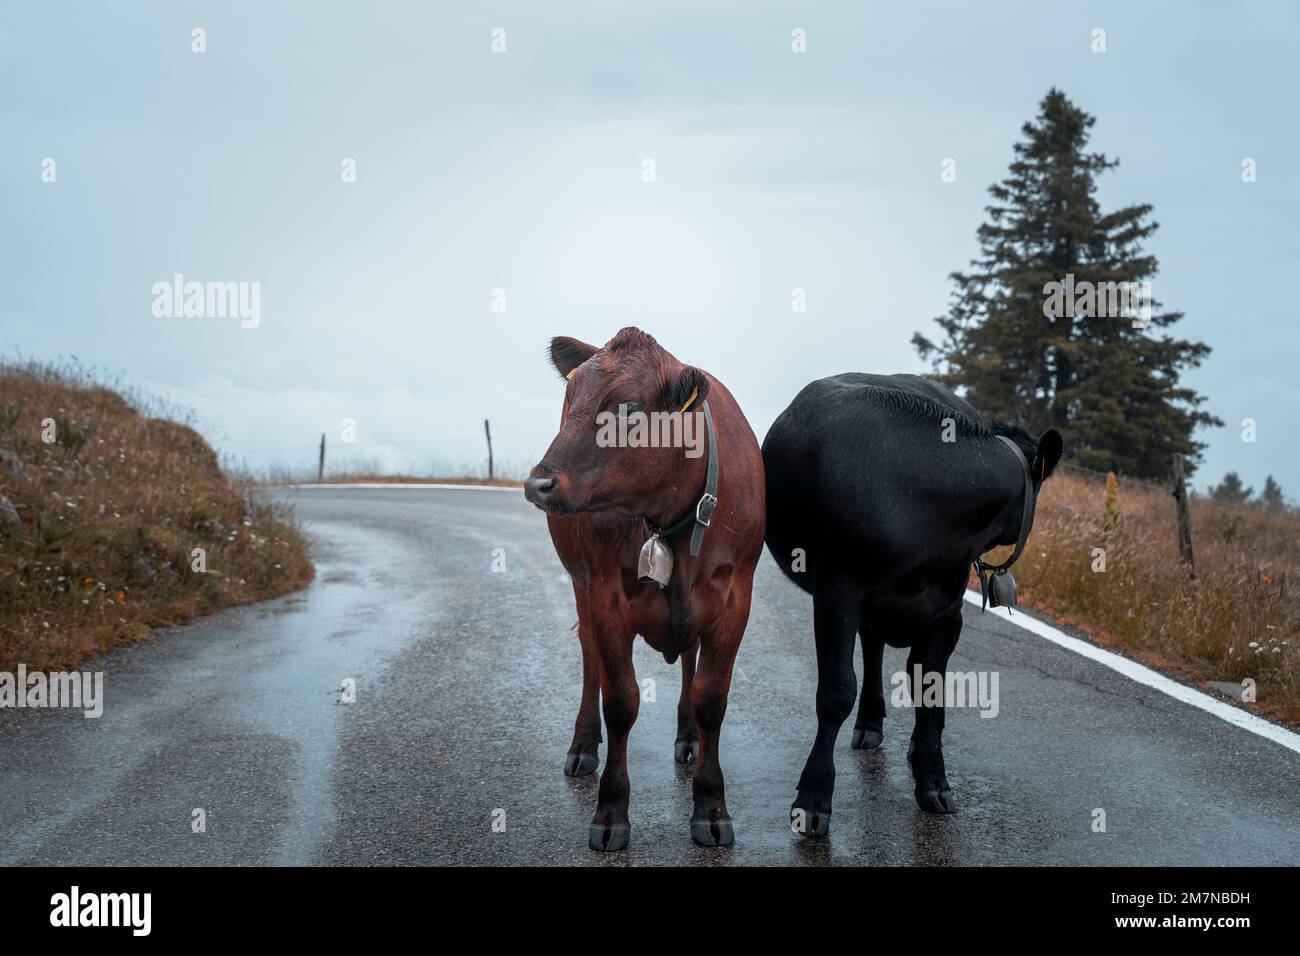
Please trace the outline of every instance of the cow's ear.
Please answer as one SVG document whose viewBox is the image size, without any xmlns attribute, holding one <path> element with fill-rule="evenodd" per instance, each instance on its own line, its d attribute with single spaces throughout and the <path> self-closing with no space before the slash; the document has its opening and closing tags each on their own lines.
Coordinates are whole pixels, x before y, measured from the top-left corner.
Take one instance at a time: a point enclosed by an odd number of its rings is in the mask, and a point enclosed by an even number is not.
<svg viewBox="0 0 1300 956">
<path fill-rule="evenodd" d="M 1045 480 L 1052 475 L 1063 453 L 1063 439 L 1059 432 L 1054 429 L 1049 429 L 1038 438 L 1038 449 L 1031 467 L 1032 474 L 1041 481 Z"/>
<path fill-rule="evenodd" d="M 551 362 L 561 377 L 568 378 L 572 371 L 597 352 L 598 348 L 570 337 L 560 336 L 552 339 L 549 348 Z"/>
<path fill-rule="evenodd" d="M 691 366 L 684 366 L 667 387 L 666 402 L 669 412 L 685 411 L 689 407 L 697 407 L 707 396 L 709 389 L 708 377 L 699 369 Z"/>
</svg>

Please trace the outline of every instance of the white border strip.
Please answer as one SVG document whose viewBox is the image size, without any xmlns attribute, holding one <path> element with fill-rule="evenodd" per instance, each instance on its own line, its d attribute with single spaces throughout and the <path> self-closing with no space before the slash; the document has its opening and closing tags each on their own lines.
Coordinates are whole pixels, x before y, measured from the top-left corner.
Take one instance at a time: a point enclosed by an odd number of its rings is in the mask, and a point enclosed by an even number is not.
<svg viewBox="0 0 1300 956">
<path fill-rule="evenodd" d="M 1249 712 L 1187 686 L 1128 658 L 1068 635 L 1056 628 L 1019 611 L 1012 616 L 1006 608 L 989 608 L 987 612 L 1035 634 L 1059 646 L 1103 665 L 1130 679 L 1211 714 L 1233 725 L 1270 740 L 1300 754 L 1300 735 Z M 979 592 L 967 589 L 964 599 L 978 608 L 983 603 Z"/>
<path fill-rule="evenodd" d="M 346 489 L 371 488 L 382 489 L 405 488 L 432 489 L 462 489 L 495 491 L 522 494 L 524 489 L 520 486 L 508 486 L 465 484 L 400 482 L 362 482 L 360 483 L 310 483 L 260 486 L 267 488 L 309 489 L 313 488 Z"/>
</svg>

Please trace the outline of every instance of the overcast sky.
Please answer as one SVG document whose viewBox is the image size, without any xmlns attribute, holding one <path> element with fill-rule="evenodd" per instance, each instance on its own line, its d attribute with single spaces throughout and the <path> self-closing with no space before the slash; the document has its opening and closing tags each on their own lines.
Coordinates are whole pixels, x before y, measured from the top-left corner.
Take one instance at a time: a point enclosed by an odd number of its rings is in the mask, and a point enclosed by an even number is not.
<svg viewBox="0 0 1300 956">
<path fill-rule="evenodd" d="M 50 3 L 0 7 L 0 215 L 0 348 L 7 356 L 76 357 L 193 408 L 200 431 L 219 449 L 255 465 L 310 465 L 322 430 L 337 454 L 394 469 L 478 470 L 483 461 L 482 418 L 492 419 L 499 463 L 520 470 L 537 461 L 555 430 L 562 393 L 544 347 L 558 333 L 602 344 L 624 325 L 642 326 L 682 360 L 705 367 L 732 388 L 759 436 L 807 381 L 843 371 L 923 371 L 908 339 L 947 307 L 951 271 L 968 265 L 990 184 L 1004 175 L 1021 127 L 1053 84 L 1098 118 L 1091 146 L 1122 160 L 1098 190 L 1103 207 L 1150 201 L 1161 227 L 1147 248 L 1161 260 L 1154 297 L 1188 316 L 1175 331 L 1215 348 L 1206 365 L 1188 378 L 1228 426 L 1213 431 L 1198 485 L 1236 468 L 1256 488 L 1272 472 L 1294 498 L 1300 490 L 1300 347 L 1295 286 L 1300 255 L 1297 6 L 1285 3 L 769 3 L 461 3 Z M 237 319 L 155 317 L 153 286 L 179 272 L 188 280 L 260 282 L 260 324 L 243 329 Z M 341 419 L 356 419 L 356 444 L 339 445 Z M 807 314 L 791 313 L 791 289 L 807 290 Z M 1240 422 L 1255 418 L 1259 440 L 1242 443 Z M 1241 182 L 1242 159 L 1257 161 L 1258 182 Z M 956 159 L 957 182 L 941 182 L 940 162 Z M 807 53 L 791 52 L 793 29 L 805 29 Z M 206 30 L 206 53 L 192 52 L 194 28 Z M 1092 52 L 1094 28 L 1106 29 L 1106 52 Z M 344 159 L 356 160 L 356 183 L 341 181 Z M 56 182 L 41 182 L 44 159 L 55 159 Z M 504 30 L 506 53 L 492 52 L 495 28 Z M 505 312 L 493 311 L 493 289 L 505 290 Z M 644 160 L 654 160 L 656 182 L 643 182 Z"/>
</svg>

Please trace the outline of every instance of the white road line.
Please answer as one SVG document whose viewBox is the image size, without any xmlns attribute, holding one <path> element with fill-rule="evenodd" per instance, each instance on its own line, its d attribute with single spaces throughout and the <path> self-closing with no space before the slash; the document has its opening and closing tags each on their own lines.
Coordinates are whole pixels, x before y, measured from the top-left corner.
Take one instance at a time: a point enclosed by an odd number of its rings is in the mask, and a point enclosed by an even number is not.
<svg viewBox="0 0 1300 956">
<path fill-rule="evenodd" d="M 523 487 L 469 484 L 424 483 L 404 482 L 373 482 L 367 483 L 308 483 L 302 484 L 268 485 L 261 487 L 302 489 L 321 488 L 345 489 L 368 488 L 390 489 L 397 488 L 441 489 L 459 489 L 501 491 L 522 494 Z"/>
<path fill-rule="evenodd" d="M 1279 744 L 1300 754 L 1300 735 L 1249 712 L 1187 686 L 1130 659 L 1064 633 L 1058 629 L 1019 610 L 1012 615 L 1004 608 L 989 608 L 987 613 L 994 614 L 1063 648 L 1097 662 L 1139 683 L 1213 715 L 1229 723 Z M 965 599 L 978 608 L 981 604 L 980 592 L 966 590 Z"/>
</svg>

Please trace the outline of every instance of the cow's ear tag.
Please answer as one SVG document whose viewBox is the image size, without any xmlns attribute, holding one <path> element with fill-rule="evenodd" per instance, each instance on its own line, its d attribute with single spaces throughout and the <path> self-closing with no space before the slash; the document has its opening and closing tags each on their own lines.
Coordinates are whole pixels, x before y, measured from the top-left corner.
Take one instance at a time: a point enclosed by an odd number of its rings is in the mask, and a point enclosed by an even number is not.
<svg viewBox="0 0 1300 956">
<path fill-rule="evenodd" d="M 1010 608 L 1015 606 L 1017 597 L 1015 581 L 1010 571 L 990 575 L 988 587 L 989 591 L 988 602 L 990 606 L 995 607 L 1001 606 Z"/>
<path fill-rule="evenodd" d="M 638 581 L 644 583 L 656 583 L 661 589 L 666 587 L 671 577 L 673 565 L 673 553 L 663 542 L 657 534 L 652 534 L 641 550 L 638 562 Z"/>
</svg>

